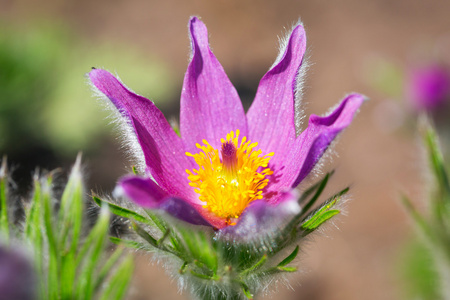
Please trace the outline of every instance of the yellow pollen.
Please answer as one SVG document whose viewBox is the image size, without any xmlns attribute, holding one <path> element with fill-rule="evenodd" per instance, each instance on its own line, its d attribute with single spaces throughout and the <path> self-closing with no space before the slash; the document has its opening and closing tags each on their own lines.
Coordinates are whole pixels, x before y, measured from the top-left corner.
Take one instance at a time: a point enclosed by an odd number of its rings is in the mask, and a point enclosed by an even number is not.
<svg viewBox="0 0 450 300">
<path fill-rule="evenodd" d="M 236 134 L 232 131 L 226 135 L 226 139 L 221 139 L 222 144 L 219 156 L 219 150 L 214 148 L 205 140 L 202 141 L 204 145 L 195 144 L 201 151 L 196 154 L 192 154 L 186 151 L 186 155 L 194 158 L 200 168 L 192 170 L 186 170 L 190 181 L 189 185 L 195 188 L 195 192 L 199 194 L 199 199 L 206 203 L 203 207 L 207 209 L 219 217 L 227 219 L 227 223 L 231 225 L 235 224 L 232 219 L 238 218 L 245 208 L 253 201 L 258 199 L 262 199 L 262 189 L 270 182 L 265 177 L 274 173 L 268 166 L 269 161 L 274 154 L 274 152 L 261 156 L 262 150 L 253 150 L 259 143 L 253 143 L 244 136 L 238 145 L 240 132 L 236 129 Z"/>
</svg>

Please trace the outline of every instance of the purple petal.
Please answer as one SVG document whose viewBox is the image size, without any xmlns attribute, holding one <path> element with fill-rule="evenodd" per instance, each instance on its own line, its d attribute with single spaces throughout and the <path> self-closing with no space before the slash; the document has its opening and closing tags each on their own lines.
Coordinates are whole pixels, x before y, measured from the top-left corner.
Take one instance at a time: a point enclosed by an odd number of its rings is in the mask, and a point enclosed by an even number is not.
<svg viewBox="0 0 450 300">
<path fill-rule="evenodd" d="M 290 188 L 296 187 L 311 171 L 317 163 L 331 143 L 342 130 L 349 126 L 355 114 L 364 100 L 364 96 L 357 94 L 351 94 L 345 98 L 337 108 L 328 116 L 322 117 L 315 115 L 310 116 L 308 128 L 296 139 L 292 146 L 286 154 L 280 158 L 276 153 L 271 161 L 271 167 L 274 173 L 269 179 L 271 183 L 266 190 L 266 199 L 271 202 L 277 202 L 279 198 L 279 192 Z"/>
<path fill-rule="evenodd" d="M 279 234 L 281 228 L 289 222 L 290 218 L 301 211 L 298 204 L 296 194 L 288 192 L 283 194 L 285 195 L 284 200 L 276 205 L 272 205 L 263 200 L 257 200 L 251 203 L 241 215 L 236 225 L 226 227 L 220 230 L 221 235 L 226 238 L 239 238 L 246 241 L 249 241 L 261 239 L 265 236 L 269 236 Z"/>
<path fill-rule="evenodd" d="M 278 155 L 283 156 L 285 151 L 289 151 L 290 146 L 294 141 L 296 136 L 295 123 L 295 110 L 294 108 L 296 81 L 303 59 L 306 47 L 306 38 L 303 26 L 299 23 L 293 30 L 279 62 L 268 71 L 261 80 L 255 99 L 247 114 L 250 138 L 252 142 L 258 142 L 258 147 L 265 153 L 273 152 Z"/>
<path fill-rule="evenodd" d="M 135 176 L 127 176 L 120 179 L 115 192 L 119 195 L 124 195 L 132 200 L 136 204 L 141 207 L 152 209 L 157 209 L 166 198 L 168 198 L 168 194 L 159 187 L 154 181 L 149 178 L 143 178 Z"/>
<path fill-rule="evenodd" d="M 430 65 L 412 70 L 408 79 L 406 88 L 407 98 L 418 112 L 425 110 L 430 111 L 439 107 L 442 103 L 450 98 L 450 70 L 444 66 L 440 65 Z"/>
<path fill-rule="evenodd" d="M 125 87 L 111 74 L 105 70 L 95 69 L 88 74 L 92 82 L 115 106 L 120 111 L 123 116 L 133 127 L 144 155 L 146 164 L 151 174 L 162 188 L 172 195 L 187 199 L 198 199 L 193 190 L 188 184 L 186 169 L 192 169 L 193 166 L 186 155 L 183 143 L 171 127 L 160 110 L 149 100 L 130 91 Z"/>
<path fill-rule="evenodd" d="M 239 129 L 242 135 L 247 135 L 247 125 L 243 108 L 237 92 L 228 78 L 219 62 L 209 48 L 207 28 L 200 20 L 195 17 L 190 20 L 189 27 L 191 36 L 192 52 L 192 59 L 188 67 L 184 80 L 180 106 L 180 131 L 188 151 L 194 153 L 199 152 L 195 145 L 205 139 L 215 148 L 218 149 L 220 145 L 220 139 L 225 137 L 230 131 Z"/>
<path fill-rule="evenodd" d="M 149 178 L 143 178 L 135 176 L 129 176 L 121 179 L 118 185 L 118 189 L 116 193 L 120 195 L 122 194 L 130 199 L 139 206 L 150 209 L 161 209 L 177 219 L 196 225 L 212 226 L 200 213 L 199 213 L 195 207 L 186 201 L 178 198 L 171 197 L 165 192 L 153 181 Z"/>
<path fill-rule="evenodd" d="M 165 211 L 172 216 L 178 219 L 195 225 L 212 226 L 192 205 L 185 201 L 177 198 L 169 198 L 160 205 L 160 209 Z"/>
<path fill-rule="evenodd" d="M 40 283 L 37 278 L 33 265 L 21 250 L 15 244 L 14 248 L 6 248 L 3 244 L 0 247 L 0 299 L 5 299 L 12 300 L 16 299 L 25 300 L 29 300 L 38 299 L 37 294 L 37 283 Z"/>
</svg>

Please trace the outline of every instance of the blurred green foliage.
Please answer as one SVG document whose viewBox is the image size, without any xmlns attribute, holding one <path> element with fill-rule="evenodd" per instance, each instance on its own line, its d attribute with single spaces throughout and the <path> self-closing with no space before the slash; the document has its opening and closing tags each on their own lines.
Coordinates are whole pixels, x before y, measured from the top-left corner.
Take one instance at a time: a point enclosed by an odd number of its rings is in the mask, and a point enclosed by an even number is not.
<svg viewBox="0 0 450 300">
<path fill-rule="evenodd" d="M 404 91 L 404 79 L 405 75 L 401 68 L 394 63 L 380 57 L 374 57 L 366 61 L 365 69 L 363 69 L 363 76 L 368 85 L 376 90 L 381 92 L 385 95 L 392 98 L 397 99 L 401 99 L 403 95 Z"/>
<path fill-rule="evenodd" d="M 434 266 L 434 263 L 432 255 L 428 248 L 420 241 L 415 240 L 408 243 L 405 248 L 400 259 L 400 263 L 399 268 L 401 276 L 404 278 L 404 283 L 405 299 L 413 299 L 432 300 L 439 299 L 439 278 Z"/>
<path fill-rule="evenodd" d="M 1 163 L 0 172 L 0 245 L 18 249 L 20 244 L 29 251 L 37 280 L 35 288 L 27 286 L 27 282 L 18 283 L 18 288 L 27 289 L 33 289 L 32 293 L 38 297 L 32 299 L 63 300 L 115 299 L 119 300 L 124 298 L 134 270 L 133 257 L 129 254 L 125 255 L 123 246 L 112 249 L 107 243 L 110 221 L 110 215 L 107 207 L 101 210 L 93 225 L 86 226 L 88 219 L 93 216 L 85 204 L 85 190 L 81 168 L 81 156 L 78 157 L 67 182 L 61 192 L 55 177 L 56 171 L 45 174 L 35 174 L 34 178 L 33 191 L 27 199 L 21 199 L 21 203 L 14 196 L 16 192 L 10 178 L 5 157 Z M 1 298 L 7 286 L 15 283 L 3 277 L 0 289 Z"/>
<path fill-rule="evenodd" d="M 63 24 L 36 24 L 23 29 L 0 23 L 0 149 L 4 154 L 29 148 L 33 145 L 49 148 L 67 157 L 72 157 L 80 150 L 85 151 L 100 146 L 98 137 L 107 134 L 108 128 L 104 125 L 107 112 L 99 113 L 99 103 L 95 101 L 85 75 L 92 67 L 101 67 L 117 73 L 127 82 L 132 82 L 138 94 L 151 95 L 151 99 L 166 100 L 171 97 L 174 90 L 168 69 L 164 64 L 147 53 L 144 54 L 131 46 L 110 42 L 94 42 L 83 39 L 76 35 Z"/>
<path fill-rule="evenodd" d="M 416 283 L 413 289 L 409 291 L 418 293 L 414 296 L 420 299 L 450 299 L 450 286 L 448 286 L 450 278 L 450 183 L 446 167 L 444 158 L 440 149 L 438 137 L 433 126 L 431 126 L 428 120 L 424 118 L 421 123 L 421 132 L 428 160 L 430 172 L 432 176 L 430 195 L 428 200 L 429 212 L 425 214 L 418 211 L 407 197 L 403 197 L 404 204 L 417 228 L 421 243 L 415 252 L 410 252 L 408 280 Z"/>
</svg>

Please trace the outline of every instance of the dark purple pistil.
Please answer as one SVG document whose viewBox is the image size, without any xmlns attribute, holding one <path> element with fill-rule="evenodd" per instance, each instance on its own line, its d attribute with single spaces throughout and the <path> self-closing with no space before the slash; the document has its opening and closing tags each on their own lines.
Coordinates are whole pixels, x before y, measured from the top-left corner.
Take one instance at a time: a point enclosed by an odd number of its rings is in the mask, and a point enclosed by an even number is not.
<svg viewBox="0 0 450 300">
<path fill-rule="evenodd" d="M 237 150 L 235 146 L 232 142 L 228 141 L 226 141 L 226 142 L 222 144 L 221 150 L 222 158 L 222 163 L 225 171 L 227 172 L 234 173 L 235 170 L 237 165 Z"/>
</svg>

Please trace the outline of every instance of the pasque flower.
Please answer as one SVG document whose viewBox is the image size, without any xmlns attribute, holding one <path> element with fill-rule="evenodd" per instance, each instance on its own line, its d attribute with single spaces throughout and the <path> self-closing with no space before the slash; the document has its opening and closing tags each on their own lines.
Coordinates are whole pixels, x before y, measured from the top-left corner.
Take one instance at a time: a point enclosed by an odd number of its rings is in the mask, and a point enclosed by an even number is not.
<svg viewBox="0 0 450 300">
<path fill-rule="evenodd" d="M 179 219 L 193 224 L 210 226 L 223 231 L 237 232 L 247 216 L 254 216 L 254 222 L 261 222 L 267 214 L 279 211 L 280 215 L 287 210 L 299 210 L 291 191 L 304 180 L 339 133 L 349 125 L 364 99 L 360 94 L 347 95 L 340 104 L 326 116 L 311 115 L 306 129 L 298 136 L 296 130 L 296 109 L 301 96 L 300 85 L 305 66 L 306 37 L 302 23 L 296 25 L 283 45 L 279 56 L 274 64 L 261 80 L 254 101 L 246 114 L 237 93 L 209 46 L 207 28 L 198 18 L 193 17 L 189 23 L 192 53 L 181 92 L 180 136 L 175 132 L 161 112 L 151 101 L 130 91 L 116 78 L 106 70 L 94 69 L 88 74 L 95 87 L 112 102 L 135 134 L 143 153 L 147 177 L 127 176 L 120 180 L 118 187 L 123 194 L 140 206 L 151 209 L 160 209 Z"/>
<path fill-rule="evenodd" d="M 436 64 L 433 64 L 417 67 L 410 71 L 409 77 L 407 83 L 406 90 L 407 96 L 411 103 L 417 111 L 430 111 L 436 109 L 446 101 L 450 99 L 450 69 L 443 65 Z"/>
</svg>

